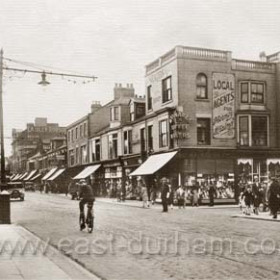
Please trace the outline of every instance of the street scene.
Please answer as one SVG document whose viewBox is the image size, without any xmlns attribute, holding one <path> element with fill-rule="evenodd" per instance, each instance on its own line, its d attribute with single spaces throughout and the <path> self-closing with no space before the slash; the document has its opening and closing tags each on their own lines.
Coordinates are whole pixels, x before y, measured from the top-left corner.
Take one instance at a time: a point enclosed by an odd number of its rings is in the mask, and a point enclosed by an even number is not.
<svg viewBox="0 0 280 280">
<path fill-rule="evenodd" d="M 280 226 L 280 40 L 278 34 L 280 4 L 273 0 L 235 1 L 150 0 L 132 1 L 95 0 L 43 1 L 13 0 L 1 3 L 0 16 L 1 33 L 0 38 L 0 279 L 106 279 L 110 280 L 175 279 L 279 279 Z"/>
</svg>

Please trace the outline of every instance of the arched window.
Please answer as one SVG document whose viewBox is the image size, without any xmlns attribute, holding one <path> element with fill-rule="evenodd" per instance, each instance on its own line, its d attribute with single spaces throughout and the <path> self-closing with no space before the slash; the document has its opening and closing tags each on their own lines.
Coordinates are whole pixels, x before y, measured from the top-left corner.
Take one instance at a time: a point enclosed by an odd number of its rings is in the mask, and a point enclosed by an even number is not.
<svg viewBox="0 0 280 280">
<path fill-rule="evenodd" d="M 196 98 L 199 99 L 206 99 L 208 98 L 207 91 L 207 76 L 205 74 L 201 73 L 200 72 L 197 76 L 196 81 L 197 90 L 196 91 Z"/>
</svg>

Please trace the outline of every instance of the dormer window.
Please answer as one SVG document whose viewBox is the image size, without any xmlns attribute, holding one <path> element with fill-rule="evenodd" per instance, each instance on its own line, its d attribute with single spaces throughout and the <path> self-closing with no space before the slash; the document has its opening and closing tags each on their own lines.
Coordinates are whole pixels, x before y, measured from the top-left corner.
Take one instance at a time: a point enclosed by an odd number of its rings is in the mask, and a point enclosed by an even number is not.
<svg viewBox="0 0 280 280">
<path fill-rule="evenodd" d="M 110 112 L 110 120 L 113 121 L 119 120 L 119 107 L 111 107 Z"/>
</svg>

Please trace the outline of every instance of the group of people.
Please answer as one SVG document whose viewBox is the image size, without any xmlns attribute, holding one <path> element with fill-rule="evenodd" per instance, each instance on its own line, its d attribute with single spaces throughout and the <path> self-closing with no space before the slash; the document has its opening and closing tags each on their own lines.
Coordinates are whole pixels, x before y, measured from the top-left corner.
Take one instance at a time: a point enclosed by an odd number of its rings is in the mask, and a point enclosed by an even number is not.
<svg viewBox="0 0 280 280">
<path fill-rule="evenodd" d="M 239 200 L 240 209 L 243 214 L 247 215 L 251 215 L 251 213 L 258 215 L 260 211 L 261 204 L 264 212 L 268 208 L 270 211 L 271 216 L 272 214 L 273 219 L 277 219 L 277 213 L 280 207 L 280 186 L 277 178 L 273 177 L 267 185 L 260 184 L 256 176 L 253 183 L 249 183 L 243 187 L 240 193 Z"/>
</svg>

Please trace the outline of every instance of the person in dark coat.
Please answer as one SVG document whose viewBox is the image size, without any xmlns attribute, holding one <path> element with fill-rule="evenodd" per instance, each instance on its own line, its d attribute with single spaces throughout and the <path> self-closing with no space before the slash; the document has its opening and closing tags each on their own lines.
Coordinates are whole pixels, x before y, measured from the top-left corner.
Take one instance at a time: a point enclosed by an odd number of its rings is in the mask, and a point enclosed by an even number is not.
<svg viewBox="0 0 280 280">
<path fill-rule="evenodd" d="M 247 186 L 247 187 L 241 198 L 243 199 L 244 197 L 244 201 L 246 206 L 246 215 L 250 215 L 251 213 L 251 207 L 253 204 L 254 199 L 251 187 L 249 186 Z"/>
<path fill-rule="evenodd" d="M 271 213 L 273 217 L 273 219 L 277 219 L 277 212 L 279 208 L 280 194 L 280 187 L 278 181 L 275 179 L 277 178 L 273 178 L 270 186 L 268 192 L 268 199 L 269 207 L 271 211 Z"/>
<path fill-rule="evenodd" d="M 209 204 L 210 206 L 214 206 L 214 199 L 216 192 L 216 190 L 214 184 L 211 183 L 209 187 L 209 191 L 208 189 L 210 203 Z"/>
<path fill-rule="evenodd" d="M 254 182 L 252 187 L 253 199 L 253 204 L 254 208 L 253 210 L 256 215 L 260 214 L 259 213 L 259 207 L 261 202 L 261 198 L 260 185 L 257 178 L 255 178 L 255 182 Z"/>
<path fill-rule="evenodd" d="M 167 180 L 164 176 L 164 178 L 162 178 L 161 183 L 162 184 L 161 197 L 163 209 L 163 212 L 168 212 L 168 208 L 169 192 L 169 185 L 167 184 Z"/>
</svg>

